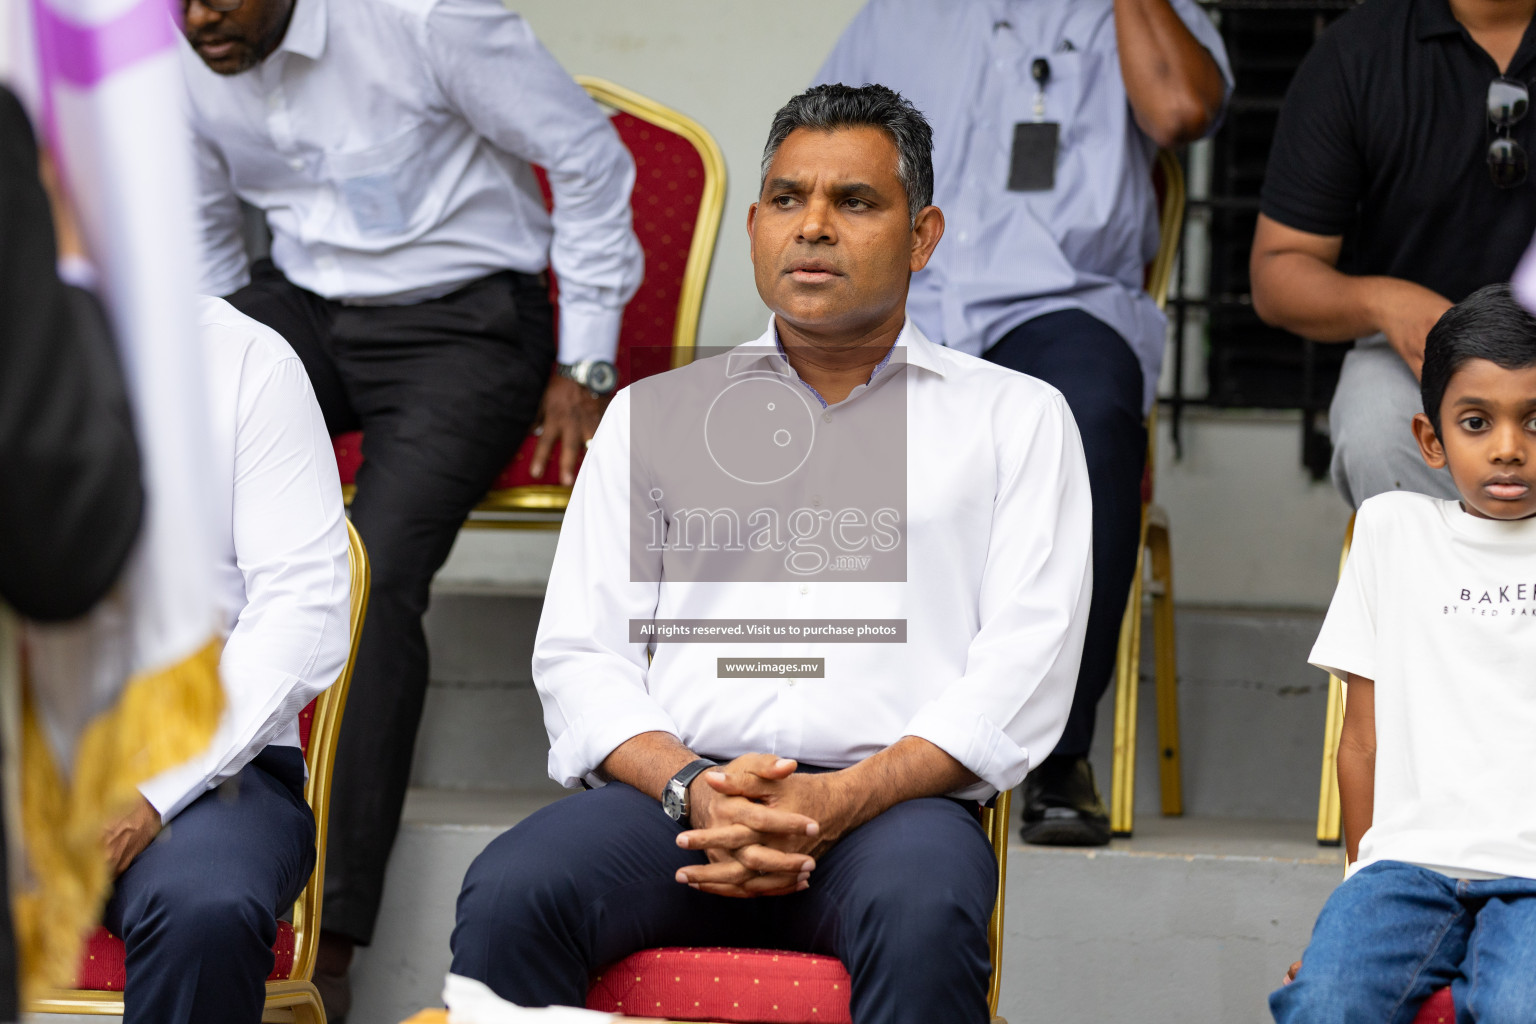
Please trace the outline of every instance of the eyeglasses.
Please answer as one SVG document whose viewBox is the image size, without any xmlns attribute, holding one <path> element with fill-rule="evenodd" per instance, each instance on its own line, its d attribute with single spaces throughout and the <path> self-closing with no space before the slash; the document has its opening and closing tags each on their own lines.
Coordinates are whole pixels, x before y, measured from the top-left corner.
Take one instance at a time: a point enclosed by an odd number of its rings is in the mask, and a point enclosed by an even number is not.
<svg viewBox="0 0 1536 1024">
<path fill-rule="evenodd" d="M 230 13 L 242 7 L 243 0 L 180 0 L 184 15 L 194 1 L 210 11 L 218 13 Z"/>
<path fill-rule="evenodd" d="M 1510 129 L 1526 115 L 1529 105 L 1529 91 L 1526 84 L 1500 76 L 1489 84 L 1486 101 L 1487 117 L 1498 133 L 1490 142 L 1487 153 L 1487 161 L 1493 183 L 1500 188 L 1514 188 L 1526 182 L 1529 163 L 1525 149 L 1510 135 Z"/>
</svg>

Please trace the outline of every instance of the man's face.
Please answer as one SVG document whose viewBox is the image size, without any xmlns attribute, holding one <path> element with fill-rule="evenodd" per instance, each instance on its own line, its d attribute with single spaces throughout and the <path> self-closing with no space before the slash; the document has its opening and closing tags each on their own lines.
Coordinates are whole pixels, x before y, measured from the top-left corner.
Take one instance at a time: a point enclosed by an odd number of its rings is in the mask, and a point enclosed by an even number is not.
<svg viewBox="0 0 1536 1024">
<path fill-rule="evenodd" d="M 198 0 L 182 0 L 184 14 L 183 33 L 210 70 L 222 75 L 234 75 L 250 69 L 266 58 L 281 41 L 291 16 L 295 0 L 245 0 L 233 11 L 224 12 L 214 11 Z"/>
<path fill-rule="evenodd" d="M 1425 462 L 1436 469 L 1447 465 L 1467 512 L 1482 518 L 1510 520 L 1536 516 L 1536 390 L 1536 367 L 1514 370 L 1505 369 L 1486 359 L 1471 359 L 1451 376 L 1440 408 L 1441 429 L 1438 437 L 1426 415 L 1415 416 L 1414 427 Z"/>
<path fill-rule="evenodd" d="M 931 205 L 919 213 L 916 229 L 912 225 L 905 192 L 897 176 L 898 151 L 887 133 L 870 126 L 829 131 L 796 129 L 782 142 L 771 163 L 760 199 L 749 210 L 748 227 L 757 288 L 765 304 L 778 316 L 809 334 L 848 334 L 871 330 L 903 312 L 910 276 L 927 262 L 943 231 L 942 214 Z"/>
</svg>

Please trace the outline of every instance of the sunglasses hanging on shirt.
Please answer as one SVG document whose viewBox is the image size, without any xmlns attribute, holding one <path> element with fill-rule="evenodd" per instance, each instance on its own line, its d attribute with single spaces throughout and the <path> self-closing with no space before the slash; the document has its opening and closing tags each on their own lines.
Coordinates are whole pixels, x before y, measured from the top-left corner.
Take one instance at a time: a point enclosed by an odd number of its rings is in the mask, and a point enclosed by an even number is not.
<svg viewBox="0 0 1536 1024">
<path fill-rule="evenodd" d="M 1497 133 L 1488 146 L 1487 161 L 1493 183 L 1500 188 L 1513 188 L 1524 184 L 1528 175 L 1528 157 L 1526 151 L 1510 134 L 1512 127 L 1524 118 L 1529 108 L 1529 91 L 1526 84 L 1500 76 L 1489 84 L 1486 101 L 1487 118 Z"/>
<path fill-rule="evenodd" d="M 1045 121 L 1044 91 L 1051 74 L 1049 61 L 1044 58 L 1036 58 L 1031 65 L 1031 76 L 1036 84 L 1033 114 L 1034 121 L 1015 124 L 1007 190 L 1020 192 L 1049 191 L 1053 189 L 1060 127 L 1059 123 Z"/>
</svg>

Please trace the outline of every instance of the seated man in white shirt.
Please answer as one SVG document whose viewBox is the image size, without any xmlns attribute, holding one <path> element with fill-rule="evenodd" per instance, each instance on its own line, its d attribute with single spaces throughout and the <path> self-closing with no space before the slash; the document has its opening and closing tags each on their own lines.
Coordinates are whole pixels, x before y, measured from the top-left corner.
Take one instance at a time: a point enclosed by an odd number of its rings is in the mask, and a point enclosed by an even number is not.
<svg viewBox="0 0 1536 1024">
<path fill-rule="evenodd" d="M 747 217 L 758 291 L 774 316 L 760 340 L 623 390 L 594 439 L 562 530 L 532 661 L 551 739 L 550 774 L 565 785 L 597 787 L 541 810 L 493 842 L 469 870 L 460 899 L 452 969 L 520 1005 L 582 1005 L 591 973 L 640 948 L 671 945 L 755 945 L 836 954 L 850 970 L 855 1021 L 986 1021 L 989 966 L 986 928 L 996 893 L 996 863 L 970 806 L 1018 783 L 1059 737 L 1071 702 L 1091 593 L 1089 485 L 1079 436 L 1062 394 L 1037 380 L 929 342 L 905 315 L 908 282 L 941 240 L 944 216 L 932 203 L 931 131 L 920 113 L 888 88 L 825 85 L 793 99 L 776 116 L 765 154 L 761 195 Z"/>
<path fill-rule="evenodd" d="M 201 299 L 199 312 L 210 416 L 214 476 L 206 483 L 224 533 L 216 539 L 218 590 L 226 638 L 219 665 L 228 702 L 214 739 L 203 755 L 140 786 L 141 804 L 107 831 L 108 852 L 118 876 L 102 921 L 126 943 L 125 1024 L 255 1024 L 261 1019 L 265 979 L 272 969 L 277 917 L 293 903 L 309 878 L 315 860 L 315 823 L 303 795 L 306 772 L 300 746 L 297 713 L 337 678 L 348 654 L 350 590 L 347 541 L 339 480 L 325 425 L 302 363 L 280 336 L 216 299 Z"/>
</svg>

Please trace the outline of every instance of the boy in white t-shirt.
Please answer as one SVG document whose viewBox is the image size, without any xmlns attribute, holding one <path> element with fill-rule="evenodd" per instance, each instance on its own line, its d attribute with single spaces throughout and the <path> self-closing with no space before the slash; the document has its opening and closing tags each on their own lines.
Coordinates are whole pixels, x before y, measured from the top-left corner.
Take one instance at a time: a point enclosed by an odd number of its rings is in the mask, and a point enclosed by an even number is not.
<svg viewBox="0 0 1536 1024">
<path fill-rule="evenodd" d="M 1529 1024 L 1536 1021 L 1536 500 L 1536 319 L 1515 303 L 1506 285 L 1483 288 L 1444 314 L 1428 336 L 1421 386 L 1425 412 L 1411 423 L 1427 465 L 1449 469 L 1461 502 L 1398 491 L 1370 498 L 1358 510 L 1352 548 L 1310 662 L 1348 680 L 1346 712 L 1337 762 L 1349 872 L 1325 905 L 1293 981 L 1269 997 L 1278 1024 L 1408 1024 L 1432 991 L 1451 986 L 1459 1024 Z"/>
</svg>

